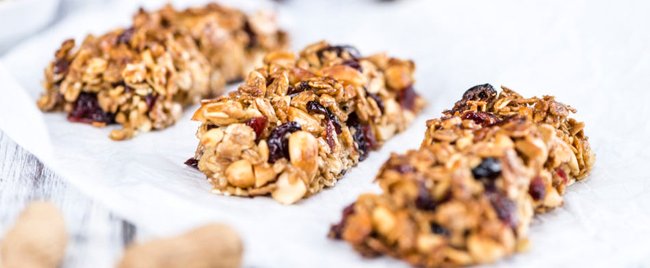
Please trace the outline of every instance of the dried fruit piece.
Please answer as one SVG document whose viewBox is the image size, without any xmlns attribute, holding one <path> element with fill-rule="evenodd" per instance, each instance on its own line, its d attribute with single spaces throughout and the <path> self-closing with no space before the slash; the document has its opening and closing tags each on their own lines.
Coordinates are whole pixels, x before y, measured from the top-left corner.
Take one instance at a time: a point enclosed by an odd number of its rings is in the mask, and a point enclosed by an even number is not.
<svg viewBox="0 0 650 268">
<path fill-rule="evenodd" d="M 283 158 L 287 158 L 289 154 L 288 149 L 288 143 L 286 135 L 292 133 L 301 129 L 301 125 L 296 122 L 290 121 L 279 126 L 273 130 L 267 140 L 267 145 L 268 143 L 270 153 L 269 160 L 270 163 L 275 163 L 278 159 Z"/>
</svg>

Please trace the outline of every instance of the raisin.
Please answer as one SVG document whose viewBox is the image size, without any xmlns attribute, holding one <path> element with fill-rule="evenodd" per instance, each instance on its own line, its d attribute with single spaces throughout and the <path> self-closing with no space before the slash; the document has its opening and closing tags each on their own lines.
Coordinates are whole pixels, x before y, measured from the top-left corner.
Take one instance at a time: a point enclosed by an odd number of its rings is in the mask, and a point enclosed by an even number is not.
<svg viewBox="0 0 650 268">
<path fill-rule="evenodd" d="M 74 122 L 91 123 L 96 122 L 110 124 L 114 122 L 114 115 L 111 113 L 104 112 L 99 105 L 97 99 L 96 94 L 91 93 L 81 92 L 75 102 L 73 110 L 68 114 L 68 120 Z"/>
<path fill-rule="evenodd" d="M 475 111 L 469 111 L 465 113 L 464 113 L 462 117 L 462 119 L 468 120 L 472 120 L 475 123 L 484 127 L 490 126 L 495 124 L 499 122 L 498 118 L 494 115 L 495 114 L 490 113 Z"/>
<path fill-rule="evenodd" d="M 150 93 L 146 96 L 145 97 L 145 101 L 147 105 L 149 111 L 151 111 L 157 100 L 157 99 L 155 95 Z"/>
<path fill-rule="evenodd" d="M 350 215 L 354 214 L 354 202 L 343 209 L 341 221 L 337 224 L 335 224 L 330 227 L 329 237 L 335 239 L 342 239 L 342 235 L 347 219 Z"/>
<path fill-rule="evenodd" d="M 475 179 L 486 179 L 492 181 L 498 177 L 501 173 L 501 164 L 499 160 L 495 158 L 489 157 L 484 159 L 479 165 L 472 169 L 472 173 Z"/>
<path fill-rule="evenodd" d="M 287 95 L 292 96 L 294 96 L 306 90 L 312 89 L 307 81 L 302 81 L 299 83 L 295 87 L 291 86 L 290 85 L 287 94 Z"/>
<path fill-rule="evenodd" d="M 516 227 L 517 221 L 517 215 L 515 214 L 516 208 L 516 204 L 510 199 L 504 195 L 499 193 L 494 193 L 489 195 L 490 201 L 499 219 L 511 227 Z"/>
<path fill-rule="evenodd" d="M 190 158 L 183 163 L 188 166 L 193 168 L 198 169 L 198 160 L 194 158 Z"/>
<path fill-rule="evenodd" d="M 445 236 L 449 236 L 450 234 L 450 232 L 445 228 L 438 224 L 439 223 L 432 222 L 430 225 L 430 229 L 432 233 Z"/>
<path fill-rule="evenodd" d="M 375 101 L 378 107 L 383 114 L 384 111 L 384 104 L 380 97 L 377 95 L 366 91 L 366 93 L 369 97 Z"/>
<path fill-rule="evenodd" d="M 55 62 L 53 70 L 54 74 L 66 74 L 69 68 L 69 61 L 68 61 L 65 59 L 60 59 Z"/>
<path fill-rule="evenodd" d="M 416 92 L 414 90 L 412 86 L 410 86 L 400 91 L 398 96 L 398 100 L 401 106 L 405 109 L 409 110 L 413 110 L 415 107 L 415 103 L 418 96 Z"/>
<path fill-rule="evenodd" d="M 415 205 L 418 209 L 428 211 L 433 211 L 437 208 L 437 204 L 434 198 L 424 184 L 425 183 L 419 182 L 418 185 L 418 194 L 415 201 Z"/>
<path fill-rule="evenodd" d="M 306 106 L 307 110 L 312 113 L 316 113 L 318 114 L 325 115 L 328 121 L 332 122 L 337 134 L 341 134 L 341 125 L 339 120 L 331 111 L 320 104 L 319 102 L 315 101 L 309 101 Z"/>
<path fill-rule="evenodd" d="M 122 32 L 119 36 L 118 34 L 117 41 L 116 39 L 117 44 L 129 44 L 135 32 L 135 28 L 131 27 Z"/>
<path fill-rule="evenodd" d="M 351 60 L 347 60 L 343 62 L 342 61 L 342 65 L 345 65 L 353 68 L 362 73 L 363 73 L 363 70 L 358 60 L 357 59 L 353 59 Z"/>
<path fill-rule="evenodd" d="M 269 162 L 274 163 L 278 160 L 282 158 L 288 158 L 289 155 L 288 150 L 288 140 L 286 134 L 295 132 L 301 129 L 300 124 L 294 121 L 290 121 L 279 126 L 274 129 L 268 137 L 267 142 L 269 149 Z"/>
<path fill-rule="evenodd" d="M 468 101 L 484 101 L 490 103 L 496 98 L 497 94 L 496 90 L 489 84 L 485 84 L 479 85 L 473 87 L 469 89 L 463 94 L 462 99 L 455 103 L 454 108 L 450 111 L 453 113 L 457 112 L 461 112 L 468 109 L 468 104 L 467 106 Z"/>
<path fill-rule="evenodd" d="M 529 191 L 528 191 L 531 197 L 535 200 L 541 200 L 545 197 L 546 193 L 546 188 L 542 178 L 538 176 L 536 176 L 531 182 L 529 186 Z"/>
<path fill-rule="evenodd" d="M 362 161 L 366 159 L 370 150 L 374 149 L 376 142 L 372 130 L 369 125 L 363 124 L 360 122 L 358 117 L 356 113 L 352 113 L 348 118 L 347 124 L 351 131 L 354 130 L 353 139 L 357 147 L 359 155 L 359 161 Z"/>
<path fill-rule="evenodd" d="M 263 116 L 259 116 L 261 117 L 254 117 L 248 120 L 247 120 L 245 124 L 253 129 L 256 134 L 256 140 L 259 140 L 267 124 L 267 118 Z"/>
<path fill-rule="evenodd" d="M 337 56 L 342 57 L 344 52 L 348 52 L 347 53 L 352 59 L 356 59 L 361 58 L 361 56 L 359 52 L 355 47 L 348 45 L 336 45 L 334 46 L 329 46 L 325 48 L 321 49 L 316 52 L 318 58 L 322 59 L 323 56 L 325 52 L 332 52 L 336 54 Z"/>
</svg>

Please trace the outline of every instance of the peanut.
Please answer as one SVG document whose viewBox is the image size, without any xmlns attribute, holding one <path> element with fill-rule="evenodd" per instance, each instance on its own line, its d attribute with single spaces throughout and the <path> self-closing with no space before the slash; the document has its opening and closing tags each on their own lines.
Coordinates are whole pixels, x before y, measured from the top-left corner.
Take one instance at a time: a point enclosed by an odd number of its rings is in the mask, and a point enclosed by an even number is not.
<svg viewBox="0 0 650 268">
<path fill-rule="evenodd" d="M 58 267 L 63 259 L 67 242 L 67 236 L 64 219 L 57 207 L 48 202 L 38 201 L 30 204 L 25 208 L 18 218 L 13 227 L 7 233 L 2 242 L 0 252 L 0 267 L 20 267 L 33 268 Z"/>
<path fill-rule="evenodd" d="M 213 223 L 192 230 L 179 236 L 165 239 L 158 239 L 143 243 L 129 246 L 117 266 L 120 268 L 133 268 L 148 267 L 187 268 L 220 267 L 224 268 L 237 267 L 241 267 L 242 262 L 243 244 L 238 234 L 231 228 L 226 225 Z"/>
</svg>

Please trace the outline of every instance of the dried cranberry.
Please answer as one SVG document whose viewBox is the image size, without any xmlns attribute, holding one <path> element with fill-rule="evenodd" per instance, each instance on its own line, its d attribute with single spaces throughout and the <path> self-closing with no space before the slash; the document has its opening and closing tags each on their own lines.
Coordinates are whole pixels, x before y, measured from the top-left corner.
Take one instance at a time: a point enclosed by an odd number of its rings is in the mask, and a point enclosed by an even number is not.
<svg viewBox="0 0 650 268">
<path fill-rule="evenodd" d="M 359 52 L 355 47 L 348 45 L 337 45 L 333 46 L 329 46 L 325 48 L 321 49 L 316 52 L 317 56 L 322 59 L 323 56 L 325 52 L 332 52 L 336 53 L 337 56 L 341 57 L 343 54 L 343 52 L 347 52 L 349 56 L 353 58 L 354 59 L 361 58 L 361 56 Z"/>
<path fill-rule="evenodd" d="M 157 97 L 153 94 L 149 93 L 145 98 L 145 101 L 147 105 L 149 111 L 151 111 L 157 100 Z"/>
<path fill-rule="evenodd" d="M 469 120 L 473 120 L 475 123 L 484 127 L 490 126 L 495 124 L 499 122 L 498 118 L 494 115 L 495 114 L 490 113 L 475 111 L 469 111 L 465 113 L 464 113 L 462 117 L 462 119 Z"/>
<path fill-rule="evenodd" d="M 489 157 L 484 159 L 479 165 L 472 169 L 472 173 L 475 179 L 482 179 L 493 180 L 497 178 L 501 173 L 501 164 L 499 160 L 495 158 Z"/>
<path fill-rule="evenodd" d="M 563 184 L 567 184 L 568 180 L 567 176 L 564 170 L 563 169 L 558 167 L 556 170 L 557 175 L 561 178 L 562 178 L 562 182 Z"/>
<path fill-rule="evenodd" d="M 122 32 L 117 38 L 117 43 L 120 44 L 128 44 L 131 40 L 135 32 L 135 28 L 131 27 Z"/>
<path fill-rule="evenodd" d="M 183 163 L 188 166 L 193 168 L 198 169 L 198 162 L 200 162 L 196 159 L 194 158 L 190 158 Z"/>
<path fill-rule="evenodd" d="M 420 182 L 419 184 L 418 182 L 418 194 L 415 201 L 415 205 L 418 209 L 428 211 L 433 211 L 437 208 L 437 204 L 434 198 L 424 184 L 424 183 Z"/>
<path fill-rule="evenodd" d="M 307 110 L 312 113 L 316 113 L 318 114 L 325 115 L 328 121 L 332 122 L 335 128 L 337 134 L 341 134 L 341 125 L 339 120 L 331 111 L 320 104 L 319 102 L 315 101 L 309 101 L 306 106 Z"/>
<path fill-rule="evenodd" d="M 511 227 L 516 227 L 517 221 L 518 221 L 516 213 L 516 204 L 510 199 L 506 196 L 502 194 L 498 193 L 494 193 L 489 195 L 491 203 L 497 214 L 498 218 Z"/>
<path fill-rule="evenodd" d="M 410 173 L 415 171 L 414 167 L 408 164 L 399 164 L 397 165 L 392 167 L 393 169 L 401 174 L 403 174 Z"/>
<path fill-rule="evenodd" d="M 68 61 L 65 59 L 59 59 L 55 62 L 53 70 L 54 74 L 66 74 L 69 68 L 69 61 Z"/>
<path fill-rule="evenodd" d="M 103 123 L 110 124 L 114 122 L 114 115 L 110 113 L 104 112 L 99 105 L 97 99 L 96 94 L 83 92 L 79 94 L 74 106 L 73 110 L 68 114 L 68 120 L 75 122 L 89 123 L 98 122 Z"/>
<path fill-rule="evenodd" d="M 417 94 L 414 90 L 412 86 L 409 86 L 399 92 L 398 99 L 401 106 L 405 109 L 409 110 L 413 110 L 415 107 L 415 103 L 418 96 Z"/>
<path fill-rule="evenodd" d="M 307 81 L 301 81 L 299 84 L 294 87 L 290 86 L 288 90 L 287 95 L 292 96 L 294 96 L 306 90 L 312 89 Z"/>
<path fill-rule="evenodd" d="M 263 116 L 259 116 L 261 117 L 254 117 L 248 120 L 245 124 L 253 129 L 256 134 L 256 139 L 259 140 L 267 124 L 267 118 Z"/>
<path fill-rule="evenodd" d="M 546 188 L 542 178 L 538 176 L 536 176 L 531 182 L 529 186 L 529 191 L 528 191 L 531 197 L 535 200 L 541 200 L 545 197 L 546 193 Z"/>
<path fill-rule="evenodd" d="M 449 236 L 450 234 L 450 232 L 445 228 L 438 224 L 439 223 L 432 222 L 430 225 L 430 229 L 432 233 L 441 235 L 445 236 Z"/>
<path fill-rule="evenodd" d="M 343 62 L 342 61 L 342 65 L 345 65 L 353 68 L 357 70 L 362 73 L 363 71 L 363 70 L 358 60 L 357 59 L 353 59 L 351 60 L 347 60 Z"/>
<path fill-rule="evenodd" d="M 383 114 L 384 111 L 384 104 L 380 97 L 377 95 L 366 91 L 366 93 L 369 97 L 375 101 L 378 107 Z"/>
<path fill-rule="evenodd" d="M 347 219 L 350 215 L 354 214 L 354 202 L 343 209 L 341 221 L 337 224 L 332 225 L 328 236 L 331 238 L 336 239 L 342 239 L 342 235 Z"/>
<path fill-rule="evenodd" d="M 375 139 L 371 129 L 369 125 L 361 124 L 358 117 L 356 113 L 352 113 L 348 118 L 347 125 L 351 131 L 354 130 L 353 137 L 359 153 L 359 161 L 362 161 L 366 159 L 370 150 L 374 149 L 375 143 Z"/>
<path fill-rule="evenodd" d="M 336 145 L 335 137 L 336 133 L 335 127 L 333 122 L 328 120 L 326 123 L 326 141 L 331 150 L 335 150 L 334 149 Z"/>
<path fill-rule="evenodd" d="M 288 140 L 286 134 L 292 133 L 301 129 L 300 124 L 294 121 L 290 121 L 279 126 L 274 129 L 268 137 L 267 142 L 269 149 L 269 162 L 272 163 L 282 158 L 288 158 L 289 154 L 288 149 Z"/>
</svg>

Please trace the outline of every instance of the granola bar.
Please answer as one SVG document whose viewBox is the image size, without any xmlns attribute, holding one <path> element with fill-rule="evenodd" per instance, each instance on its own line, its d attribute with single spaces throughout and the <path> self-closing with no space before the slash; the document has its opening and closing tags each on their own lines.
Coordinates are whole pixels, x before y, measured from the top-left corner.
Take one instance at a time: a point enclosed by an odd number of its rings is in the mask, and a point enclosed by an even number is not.
<svg viewBox="0 0 650 268">
<path fill-rule="evenodd" d="M 366 158 L 370 151 L 378 148 L 387 140 L 407 127 L 424 105 L 424 101 L 413 90 L 414 62 L 391 58 L 382 53 L 363 58 L 356 49 L 350 46 L 335 46 L 321 41 L 307 47 L 298 56 L 288 52 L 272 52 L 265 57 L 265 65 L 249 74 L 243 85 L 230 95 L 203 102 L 201 107 L 194 115 L 193 119 L 203 122 L 196 134 L 200 141 L 194 158 L 188 160 L 188 164 L 194 165 L 205 174 L 214 187 L 214 192 L 227 195 L 246 196 L 270 195 L 280 203 L 291 204 L 334 185 L 347 170 Z"/>
<path fill-rule="evenodd" d="M 524 98 L 506 87 L 498 96 L 490 84 L 470 88 L 451 110 L 445 111 L 441 118 L 428 121 L 426 136 L 419 150 L 412 150 L 403 155 L 393 154 L 382 168 L 377 178 L 382 194 L 364 194 L 344 210 L 341 222 L 331 227 L 330 237 L 347 241 L 364 256 L 388 255 L 402 259 L 415 266 L 434 267 L 457 266 L 492 262 L 525 249 L 528 244 L 527 233 L 534 212 L 542 212 L 561 205 L 565 187 L 576 180 L 585 179 L 595 160 L 583 131 L 584 124 L 568 117 L 575 110 L 547 96 L 540 98 Z"/>
<path fill-rule="evenodd" d="M 128 28 L 117 29 L 99 36 L 88 35 L 77 48 L 74 40 L 66 40 L 57 51 L 54 59 L 45 69 L 44 93 L 37 102 L 38 107 L 44 111 L 66 111 L 70 121 L 88 123 L 98 127 L 116 123 L 123 127 L 110 132 L 110 138 L 117 140 L 129 139 L 138 133 L 167 127 L 174 124 L 181 116 L 183 108 L 205 98 L 221 94 L 226 82 L 241 78 L 256 64 L 261 63 L 262 55 L 268 51 L 286 47 L 287 35 L 278 29 L 272 17 L 266 13 L 259 13 L 249 16 L 239 11 L 214 4 L 210 4 L 203 7 L 177 11 L 168 5 L 160 10 L 148 13 L 141 9 L 134 17 L 132 25 Z"/>
</svg>

